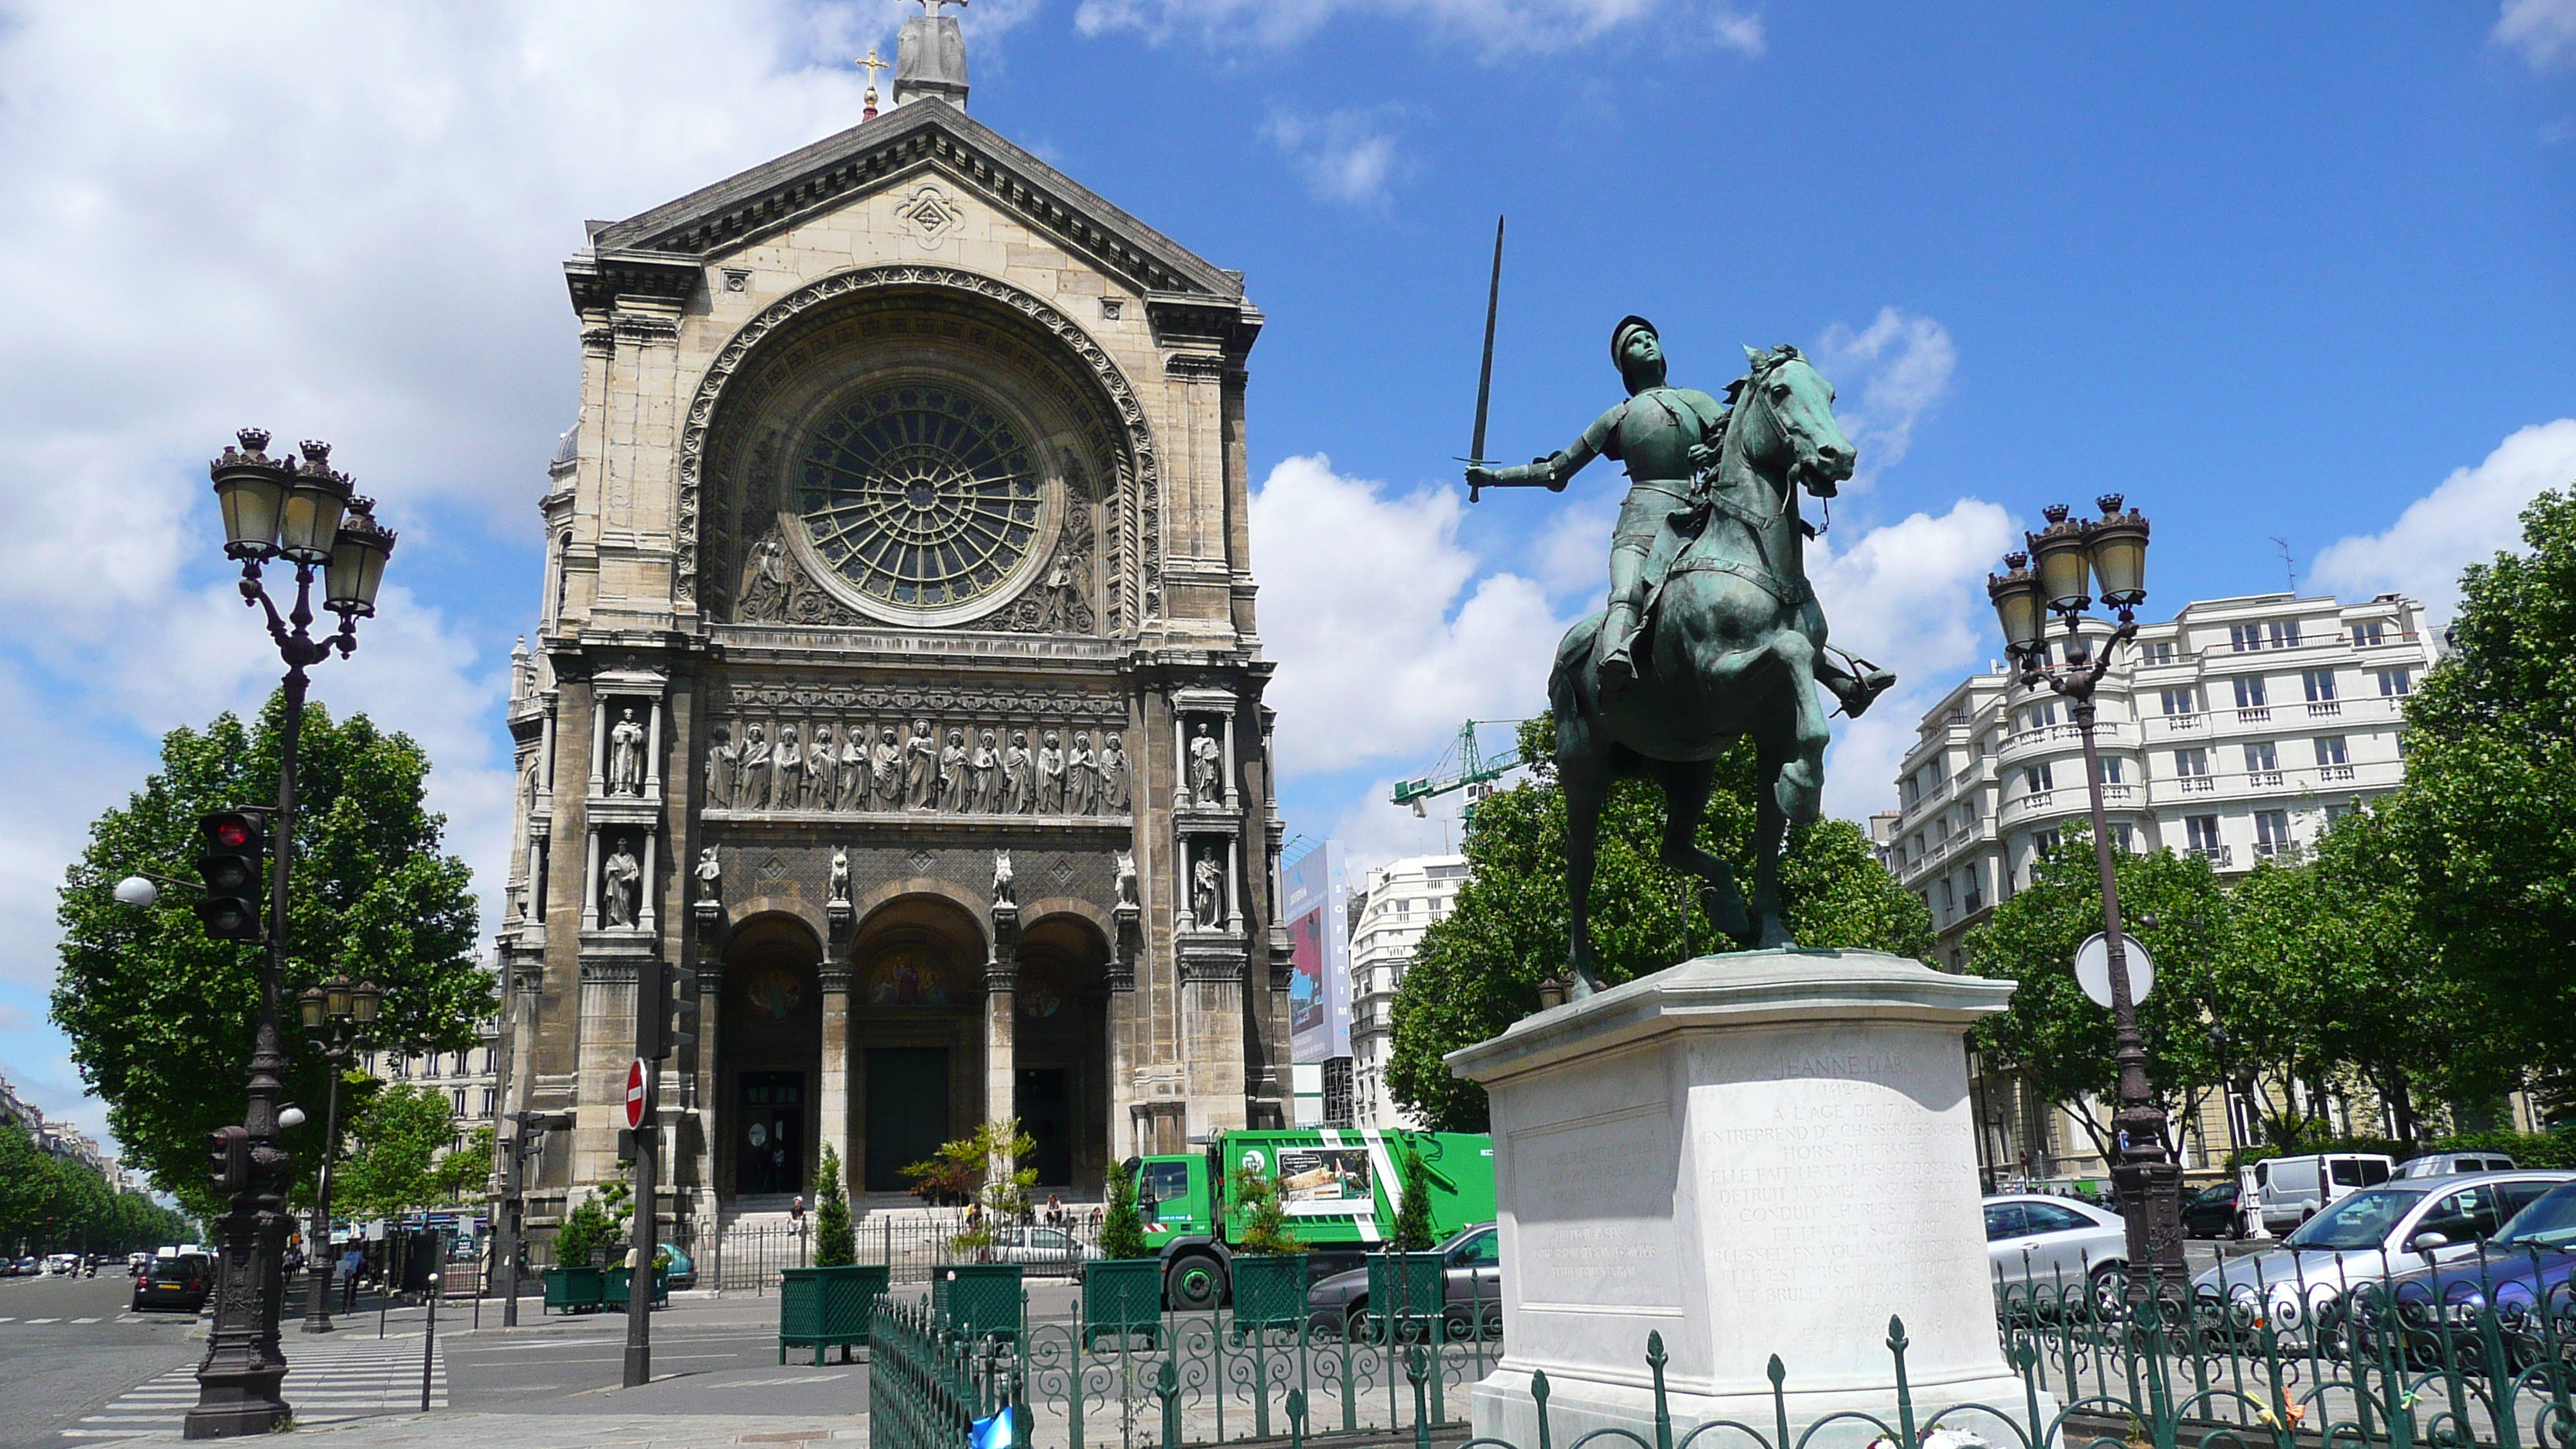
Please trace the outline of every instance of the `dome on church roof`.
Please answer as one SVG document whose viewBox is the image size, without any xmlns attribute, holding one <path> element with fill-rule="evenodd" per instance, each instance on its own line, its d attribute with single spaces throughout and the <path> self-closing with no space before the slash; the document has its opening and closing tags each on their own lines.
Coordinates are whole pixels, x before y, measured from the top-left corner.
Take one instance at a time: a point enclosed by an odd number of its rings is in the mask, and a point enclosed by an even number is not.
<svg viewBox="0 0 2576 1449">
<path fill-rule="evenodd" d="M 578 423 L 560 435 L 550 466 L 559 467 L 575 462 L 577 458 L 577 445 Z"/>
</svg>

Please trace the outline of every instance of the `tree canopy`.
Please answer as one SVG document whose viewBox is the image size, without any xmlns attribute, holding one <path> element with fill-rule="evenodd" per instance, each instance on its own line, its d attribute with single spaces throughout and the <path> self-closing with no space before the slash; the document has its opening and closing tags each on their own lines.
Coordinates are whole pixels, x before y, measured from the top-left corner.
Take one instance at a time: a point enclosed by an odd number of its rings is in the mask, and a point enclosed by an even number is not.
<svg viewBox="0 0 2576 1449">
<path fill-rule="evenodd" d="M 343 1159 L 333 1190 L 333 1215 L 343 1220 L 396 1219 L 416 1209 L 452 1202 L 485 1186 L 493 1158 L 491 1129 L 481 1128 L 459 1143 L 450 1104 L 435 1090 L 406 1082 L 360 1093 L 354 1109 L 344 1106 Z"/>
<path fill-rule="evenodd" d="M 167 891 L 157 908 L 138 911 L 112 899 L 116 881 L 139 871 L 193 880 L 202 814 L 276 799 L 282 696 L 274 696 L 254 724 L 226 712 L 201 731 L 182 727 L 163 738 L 161 765 L 124 804 L 101 815 L 60 891 L 61 965 L 51 1007 L 87 1083 L 108 1103 L 110 1124 L 129 1164 L 201 1213 L 216 1209 L 204 1167 L 207 1134 L 239 1119 L 258 1001 L 262 946 L 207 939 L 184 891 Z M 472 959 L 478 920 L 466 863 L 442 852 L 445 818 L 425 808 L 426 755 L 405 735 L 382 733 L 362 714 L 337 722 L 317 704 L 303 718 L 287 949 L 287 991 L 296 992 L 341 970 L 374 978 L 387 992 L 370 1044 L 401 1054 L 469 1047 L 494 1004 L 493 985 Z M 305 1040 L 290 1004 L 285 1023 L 287 1100 L 306 1106 L 310 1122 L 288 1136 L 297 1159 L 298 1196 L 309 1192 L 320 1144 L 327 1066 Z"/>
<path fill-rule="evenodd" d="M 1395 998 L 1388 1084 L 1393 1097 L 1443 1131 L 1486 1131 L 1487 1105 L 1482 1087 L 1450 1075 L 1443 1054 L 1494 1035 L 1537 1009 L 1537 982 L 1565 972 L 1569 939 L 1563 792 L 1552 767 L 1553 722 L 1543 717 L 1521 726 L 1521 757 L 1532 763 L 1525 779 L 1480 801 L 1462 847 L 1472 869 L 1449 916 L 1429 928 Z M 1595 958 L 1605 986 L 1650 974 L 1707 952 L 1732 949 L 1696 908 L 1697 877 L 1666 869 L 1658 860 L 1664 811 L 1659 789 L 1633 779 L 1615 786 L 1600 825 L 1591 912 Z M 1933 951 L 1930 912 L 1883 868 L 1858 825 L 1829 818 L 1792 832 L 1782 874 L 1783 911 L 1797 939 L 1809 946 L 1877 949 L 1922 960 Z M 1756 777 L 1748 742 L 1726 755 L 1698 837 L 1702 847 L 1730 861 L 1750 892 Z"/>
<path fill-rule="evenodd" d="M 23 1123 L 0 1119 L 0 1253 L 43 1253 L 55 1251 L 117 1252 L 150 1249 L 191 1239 L 192 1226 L 185 1217 L 138 1193 L 115 1191 L 100 1173 L 79 1162 L 42 1150 Z"/>
</svg>

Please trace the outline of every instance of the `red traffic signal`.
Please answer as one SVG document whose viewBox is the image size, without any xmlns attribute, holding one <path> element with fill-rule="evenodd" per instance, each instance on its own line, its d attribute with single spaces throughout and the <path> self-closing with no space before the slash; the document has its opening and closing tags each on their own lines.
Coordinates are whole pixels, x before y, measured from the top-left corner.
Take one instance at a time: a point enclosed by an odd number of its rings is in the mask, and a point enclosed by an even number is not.
<svg viewBox="0 0 2576 1449">
<path fill-rule="evenodd" d="M 199 823 L 206 846 L 196 862 L 206 894 L 194 907 L 209 937 L 217 940 L 258 941 L 266 938 L 263 882 L 267 837 L 265 818 L 252 812 L 235 810 L 209 813 Z"/>
<path fill-rule="evenodd" d="M 210 1174 L 213 1185 L 220 1193 L 233 1194 L 249 1190 L 251 1173 L 250 1134 L 244 1126 L 232 1125 L 219 1128 L 210 1134 Z"/>
</svg>

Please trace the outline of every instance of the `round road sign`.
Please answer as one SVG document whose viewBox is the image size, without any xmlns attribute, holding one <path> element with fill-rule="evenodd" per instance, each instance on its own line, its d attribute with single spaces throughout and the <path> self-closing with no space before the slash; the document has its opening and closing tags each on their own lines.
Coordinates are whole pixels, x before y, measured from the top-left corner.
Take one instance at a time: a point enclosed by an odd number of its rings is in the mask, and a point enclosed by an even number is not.
<svg viewBox="0 0 2576 1449">
<path fill-rule="evenodd" d="M 2112 1005 L 2106 933 L 2094 933 L 2080 945 L 2074 961 L 2074 973 L 2080 987 L 2093 1002 L 2107 1009 Z M 2154 965 L 2146 949 L 2135 937 L 2123 932 L 2124 951 L 2134 1004 L 2146 1000 L 2154 981 Z"/>
<path fill-rule="evenodd" d="M 641 1127 L 645 1113 L 646 1091 L 646 1065 L 639 1057 L 631 1064 L 626 1083 L 625 1114 L 629 1129 Z"/>
</svg>

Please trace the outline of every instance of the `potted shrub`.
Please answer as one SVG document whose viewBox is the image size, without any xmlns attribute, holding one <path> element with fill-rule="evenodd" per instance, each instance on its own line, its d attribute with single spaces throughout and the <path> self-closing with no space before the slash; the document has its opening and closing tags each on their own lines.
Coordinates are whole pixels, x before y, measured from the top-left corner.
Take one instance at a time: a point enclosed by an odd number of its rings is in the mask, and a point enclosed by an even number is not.
<svg viewBox="0 0 2576 1449">
<path fill-rule="evenodd" d="M 1146 1244 L 1133 1171 L 1113 1165 L 1106 1184 L 1106 1205 L 1100 1244 L 1104 1258 L 1082 1265 L 1081 1333 L 1084 1350 L 1092 1348 L 1099 1337 L 1141 1335 L 1151 1350 L 1161 1343 L 1162 1263 Z"/>
<path fill-rule="evenodd" d="M 1431 1239 L 1429 1217 L 1429 1168 L 1418 1152 L 1408 1151 L 1399 1172 L 1403 1195 L 1388 1252 L 1370 1257 L 1368 1299 L 1371 1318 L 1383 1326 L 1380 1341 L 1393 1341 L 1396 1335 L 1427 1336 L 1444 1320 L 1446 1284 L 1444 1266 Z"/>
<path fill-rule="evenodd" d="M 866 1346 L 875 1305 L 888 1291 L 888 1266 L 855 1264 L 855 1243 L 842 1167 L 835 1148 L 828 1143 L 822 1148 L 813 1267 L 784 1269 L 780 1303 L 779 1360 L 783 1365 L 789 1347 L 811 1348 L 815 1365 L 822 1363 L 825 1347 L 839 1346 L 843 1362 L 849 1361 L 852 1345 Z"/>
<path fill-rule="evenodd" d="M 1253 1167 L 1237 1167 L 1229 1176 L 1229 1193 L 1241 1218 L 1231 1276 L 1234 1302 L 1233 1332 L 1238 1342 L 1265 1329 L 1295 1332 L 1306 1317 L 1310 1257 L 1305 1243 L 1288 1230 L 1284 1209 L 1275 1180 Z"/>
<path fill-rule="evenodd" d="M 630 1193 L 625 1184 L 613 1184 L 585 1198 L 566 1217 L 554 1240 L 555 1265 L 546 1269 L 544 1308 L 574 1313 L 602 1307 L 607 1294 L 602 1270 L 591 1262 L 600 1249 L 623 1240 Z"/>
</svg>

